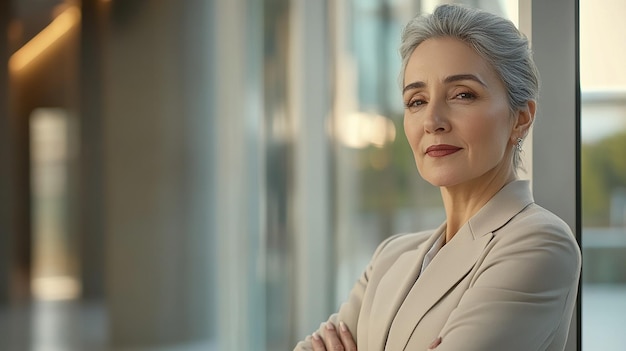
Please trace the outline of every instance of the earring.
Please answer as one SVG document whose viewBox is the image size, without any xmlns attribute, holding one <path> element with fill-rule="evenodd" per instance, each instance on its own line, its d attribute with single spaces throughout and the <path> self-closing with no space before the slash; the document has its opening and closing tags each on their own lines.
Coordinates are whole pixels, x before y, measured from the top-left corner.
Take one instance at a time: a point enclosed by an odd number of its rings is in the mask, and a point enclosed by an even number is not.
<svg viewBox="0 0 626 351">
<path fill-rule="evenodd" d="M 523 139 L 521 138 L 517 138 L 517 144 L 515 146 L 517 150 L 521 152 L 522 150 L 522 145 Z"/>
</svg>

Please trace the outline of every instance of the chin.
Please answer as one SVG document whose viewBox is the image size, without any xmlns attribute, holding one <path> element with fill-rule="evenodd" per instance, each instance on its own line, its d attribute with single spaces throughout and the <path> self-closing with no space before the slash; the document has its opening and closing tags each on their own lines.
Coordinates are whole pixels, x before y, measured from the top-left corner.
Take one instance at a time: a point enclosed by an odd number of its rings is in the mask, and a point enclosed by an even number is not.
<svg viewBox="0 0 626 351">
<path fill-rule="evenodd" d="M 432 175 L 427 177 L 422 176 L 423 179 L 428 182 L 434 186 L 439 187 L 444 187 L 453 186 L 458 184 L 461 182 L 459 179 L 447 176 L 443 176 L 433 177 Z"/>
<path fill-rule="evenodd" d="M 435 180 L 430 180 L 426 179 L 428 182 L 434 186 L 439 187 L 449 187 L 454 186 L 460 184 L 460 182 L 457 182 L 449 180 L 443 180 L 439 179 Z"/>
<path fill-rule="evenodd" d="M 446 172 L 446 174 L 440 174 L 426 173 L 419 171 L 421 177 L 426 181 L 434 186 L 439 187 L 447 187 L 457 185 L 463 181 L 461 179 L 451 172 Z"/>
</svg>

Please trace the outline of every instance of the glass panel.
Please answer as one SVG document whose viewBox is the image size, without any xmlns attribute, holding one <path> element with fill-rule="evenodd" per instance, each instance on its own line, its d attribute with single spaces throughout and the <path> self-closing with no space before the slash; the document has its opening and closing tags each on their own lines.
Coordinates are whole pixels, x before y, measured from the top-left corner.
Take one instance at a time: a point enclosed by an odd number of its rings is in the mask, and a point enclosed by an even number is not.
<svg viewBox="0 0 626 351">
<path fill-rule="evenodd" d="M 293 261 L 289 237 L 293 229 L 290 222 L 289 193 L 293 191 L 292 186 L 291 154 L 293 150 L 291 131 L 291 118 L 284 112 L 287 105 L 288 85 L 287 67 L 289 59 L 287 49 L 288 36 L 292 35 L 289 26 L 289 1 L 275 0 L 265 1 L 261 10 L 263 18 L 263 53 L 262 62 L 257 62 L 259 70 L 263 70 L 263 90 L 265 125 L 265 144 L 264 157 L 265 163 L 264 186 L 266 194 L 265 205 L 266 212 L 265 227 L 266 236 L 261 244 L 265 246 L 266 253 L 265 272 L 265 301 L 266 319 L 265 332 L 267 350 L 275 350 L 290 349 L 289 340 L 291 323 L 288 303 L 294 294 L 294 286 L 289 278 L 292 273 Z"/>
<path fill-rule="evenodd" d="M 33 270 L 31 282 L 31 293 L 35 300 L 33 307 L 32 342 L 34 351 L 48 348 L 67 349 L 78 340 L 62 333 L 76 318 L 71 311 L 71 301 L 79 298 L 81 287 L 78 277 L 77 256 L 72 248 L 74 244 L 70 234 L 70 222 L 68 217 L 69 201 L 69 167 L 71 159 L 77 155 L 70 150 L 70 119 L 66 110 L 55 108 L 40 108 L 33 111 L 30 118 L 30 136 L 33 239 Z"/>
<path fill-rule="evenodd" d="M 61 300 L 78 298 L 80 293 L 80 283 L 77 276 L 78 268 L 76 264 L 77 259 L 71 249 L 73 245 L 69 236 L 69 222 L 67 217 L 68 197 L 68 170 L 69 160 L 68 145 L 69 119 L 67 113 L 60 109 L 36 109 L 31 116 L 31 175 L 33 235 L 33 277 L 31 286 L 32 295 L 39 300 Z"/>
<path fill-rule="evenodd" d="M 580 4 L 580 50 L 582 103 L 581 110 L 581 124 L 582 232 L 583 259 L 582 313 L 582 332 L 583 350 L 591 350 L 600 347 L 607 350 L 626 350 L 626 335 L 621 331 L 626 323 L 626 70 L 623 65 L 626 59 L 626 48 L 620 44 L 626 26 L 619 14 L 626 11 L 626 3 L 618 0 L 604 0 L 600 1 L 582 0 Z"/>
</svg>

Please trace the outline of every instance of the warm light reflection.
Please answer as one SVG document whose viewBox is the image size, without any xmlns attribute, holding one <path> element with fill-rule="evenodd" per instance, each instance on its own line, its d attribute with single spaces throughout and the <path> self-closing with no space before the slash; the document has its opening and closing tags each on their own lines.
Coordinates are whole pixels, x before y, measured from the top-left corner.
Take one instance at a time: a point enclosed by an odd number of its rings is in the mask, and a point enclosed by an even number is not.
<svg viewBox="0 0 626 351">
<path fill-rule="evenodd" d="M 81 286 L 78 280 L 72 277 L 66 276 L 53 276 L 47 277 L 34 278 L 31 283 L 31 290 L 34 298 L 38 300 L 52 301 L 76 299 L 80 296 Z"/>
<path fill-rule="evenodd" d="M 392 121 L 388 118 L 380 115 L 358 112 L 338 117 L 336 123 L 336 135 L 339 141 L 346 146 L 353 148 L 364 148 L 371 145 L 377 147 L 384 147 L 386 144 L 394 141 L 396 136 L 396 130 Z"/>
<path fill-rule="evenodd" d="M 75 265 L 76 257 L 72 250 L 70 215 L 66 209 L 70 199 L 69 169 L 73 158 L 70 146 L 70 119 L 68 111 L 60 108 L 37 108 L 32 113 L 29 119 L 30 134 L 31 204 L 32 234 L 32 268 L 31 291 L 34 298 L 38 300 L 65 300 L 79 297 L 81 287 Z"/>
<path fill-rule="evenodd" d="M 9 67 L 11 71 L 15 72 L 19 71 L 25 67 L 54 43 L 62 37 L 80 21 L 81 14 L 79 8 L 75 6 L 70 6 L 61 13 L 46 27 L 16 52 L 11 57 L 9 61 Z"/>
</svg>

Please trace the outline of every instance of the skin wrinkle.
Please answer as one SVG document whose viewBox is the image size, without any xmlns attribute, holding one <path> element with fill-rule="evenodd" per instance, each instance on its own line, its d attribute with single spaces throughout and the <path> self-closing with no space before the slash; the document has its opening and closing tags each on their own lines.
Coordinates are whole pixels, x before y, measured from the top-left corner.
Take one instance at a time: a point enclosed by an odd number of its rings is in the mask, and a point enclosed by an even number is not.
<svg viewBox="0 0 626 351">
<path fill-rule="evenodd" d="M 475 81 L 481 84 L 482 86 L 487 87 L 485 83 L 476 76 L 472 74 L 456 74 L 458 75 L 447 76 L 442 82 L 447 84 L 455 82 L 461 82 L 465 80 Z M 409 84 L 405 86 L 402 93 L 404 95 L 408 90 L 423 88 L 427 85 L 422 81 L 418 81 Z"/>
</svg>

